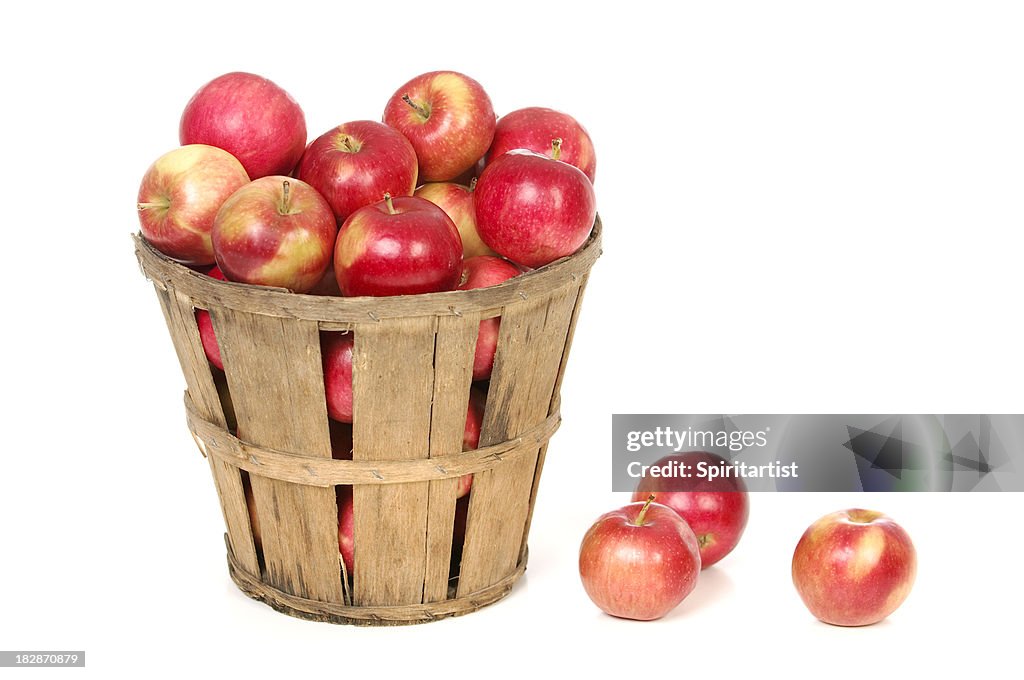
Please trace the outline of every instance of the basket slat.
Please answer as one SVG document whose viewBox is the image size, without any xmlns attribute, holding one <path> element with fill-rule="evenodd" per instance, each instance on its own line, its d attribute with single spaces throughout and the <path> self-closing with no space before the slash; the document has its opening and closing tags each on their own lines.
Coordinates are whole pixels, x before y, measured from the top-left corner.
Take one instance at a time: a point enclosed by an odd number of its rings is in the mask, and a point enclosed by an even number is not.
<svg viewBox="0 0 1024 680">
<path fill-rule="evenodd" d="M 222 308 L 212 308 L 211 314 L 219 343 L 241 438 L 265 446 L 300 451 L 309 455 L 331 458 L 331 454 L 317 324 L 313 322 L 280 319 Z M 343 602 L 337 542 L 337 509 L 334 488 L 304 486 L 249 474 L 262 536 L 262 544 L 269 582 L 282 591 L 305 598 L 328 602 Z"/>
<path fill-rule="evenodd" d="M 434 357 L 434 393 L 431 420 L 430 453 L 432 458 L 448 455 L 461 450 L 472 378 L 473 360 L 479 327 L 479 315 L 467 314 L 460 317 L 439 318 Z M 447 599 L 458 478 L 430 481 L 427 523 L 427 548 L 423 602 L 428 603 Z"/>
<path fill-rule="evenodd" d="M 481 437 L 482 446 L 516 437 L 547 416 L 564 350 L 568 329 L 579 291 L 578 282 L 556 289 L 548 298 L 530 299 L 504 309 Z M 458 588 L 459 596 L 466 595 L 497 581 L 516 568 L 527 518 L 539 447 L 508 466 L 485 471 L 475 477 L 470 499 L 466 538 Z"/>
<path fill-rule="evenodd" d="M 549 415 L 560 410 L 560 391 L 580 311 L 589 274 L 581 277 L 559 367 L 550 402 Z M 524 558 L 527 552 L 527 540 L 531 529 L 535 506 L 541 475 L 545 464 L 549 441 L 546 440 L 541 447 L 538 456 L 530 499 L 528 512 L 520 550 L 520 559 Z"/>
<path fill-rule="evenodd" d="M 157 295 L 185 378 L 188 391 L 198 412 L 211 422 L 226 428 L 226 420 L 210 366 L 204 353 L 195 318 L 195 311 L 190 300 L 168 285 L 162 290 L 156 286 Z M 259 570 L 239 468 L 208 455 L 210 466 L 233 552 L 241 565 L 255 573 Z"/>
<path fill-rule="evenodd" d="M 436 320 L 420 317 L 361 324 L 356 327 L 353 354 L 353 460 L 415 459 L 428 457 L 433 386 L 433 368 Z M 422 599 L 426 558 L 425 534 L 429 481 L 389 485 L 353 485 L 353 498 L 355 563 L 353 603 L 360 606 L 418 604 Z"/>
</svg>

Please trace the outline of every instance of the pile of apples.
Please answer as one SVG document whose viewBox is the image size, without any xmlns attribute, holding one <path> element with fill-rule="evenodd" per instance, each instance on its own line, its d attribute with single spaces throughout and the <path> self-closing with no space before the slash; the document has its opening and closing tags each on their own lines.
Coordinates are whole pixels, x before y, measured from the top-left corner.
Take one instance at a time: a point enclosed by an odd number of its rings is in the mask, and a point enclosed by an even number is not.
<svg viewBox="0 0 1024 680">
<path fill-rule="evenodd" d="M 599 517 L 584 536 L 579 553 L 579 572 L 586 594 L 602 611 L 617 617 L 638 620 L 655 620 L 671 612 L 695 589 L 701 571 L 721 560 L 737 546 L 749 518 L 749 495 L 741 477 L 642 478 L 629 504 Z M 916 550 L 905 529 L 881 512 L 856 508 L 834 512 L 820 518 L 808 527 L 794 549 L 791 566 L 793 584 L 808 610 L 822 622 L 840 626 L 867 626 L 885 619 L 906 600 L 917 574 Z M 700 464 L 717 467 L 726 463 L 722 457 L 710 452 L 694 451 L 666 456 L 654 464 L 657 468 L 675 462 L 694 470 Z"/>
<path fill-rule="evenodd" d="M 497 118 L 488 95 L 476 80 L 452 70 L 420 74 L 397 89 L 383 109 L 382 121 L 360 120 L 340 124 L 308 143 L 305 116 L 297 102 L 282 88 L 262 76 L 239 72 L 225 74 L 202 86 L 185 106 L 179 125 L 180 146 L 160 157 L 147 169 L 138 192 L 138 211 L 143 237 L 164 255 L 215 279 L 287 289 L 295 293 L 342 296 L 396 296 L 493 286 L 574 253 L 587 240 L 596 218 L 594 145 L 584 127 L 568 114 L 541 107 L 522 108 Z M 325 332 L 320 336 L 327 407 L 333 425 L 352 422 L 352 333 Z M 481 321 L 473 365 L 474 382 L 490 379 L 501 318 Z M 471 392 L 463 445 L 468 450 L 478 445 L 485 393 L 478 384 Z M 195 311 L 205 355 L 217 370 L 225 368 L 208 311 Z M 339 496 L 341 550 L 351 574 L 351 492 Z M 350 432 L 336 437 L 335 458 L 351 458 Z M 472 477 L 468 474 L 457 487 L 460 498 L 469 493 Z M 259 543 L 258 521 L 250 500 L 254 536 Z"/>
</svg>

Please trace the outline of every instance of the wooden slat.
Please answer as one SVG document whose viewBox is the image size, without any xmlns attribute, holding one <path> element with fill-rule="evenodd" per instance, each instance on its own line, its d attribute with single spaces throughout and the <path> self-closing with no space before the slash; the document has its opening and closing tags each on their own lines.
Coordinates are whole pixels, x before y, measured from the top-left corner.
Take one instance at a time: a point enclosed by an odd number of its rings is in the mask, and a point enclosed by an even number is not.
<svg viewBox="0 0 1024 680">
<path fill-rule="evenodd" d="M 480 442 L 482 446 L 512 438 L 529 429 L 547 416 L 564 350 L 568 329 L 578 293 L 578 284 L 574 282 L 546 296 L 528 299 L 504 309 Z M 516 568 L 529 508 L 529 502 L 540 446 L 536 450 L 511 464 L 476 474 L 470 500 L 466 538 L 459 579 L 458 596 L 467 595 L 495 583 Z"/>
<path fill-rule="evenodd" d="M 552 414 L 560 409 L 560 392 L 580 310 L 582 305 L 587 278 L 585 274 L 581 279 L 575 302 L 563 352 L 551 398 L 548 414 Z M 549 442 L 545 441 L 539 451 L 529 503 L 529 508 L 520 548 L 520 560 L 525 557 L 528 549 L 528 539 L 532 524 L 541 475 L 545 465 Z"/>
<path fill-rule="evenodd" d="M 461 451 L 472 379 L 473 360 L 479 327 L 479 318 L 473 314 L 460 317 L 446 317 L 439 319 L 435 346 L 433 404 L 431 420 L 430 458 L 438 458 Z M 426 564 L 423 602 L 428 603 L 447 599 L 458 478 L 430 481 L 427 520 Z"/>
<path fill-rule="evenodd" d="M 362 324 L 356 327 L 353 357 L 353 409 L 354 460 L 383 460 L 387 456 L 400 456 L 404 459 L 426 458 L 429 454 L 435 327 L 434 318 L 409 318 Z M 422 601 L 426 559 L 426 515 L 429 481 L 391 485 L 357 485 L 353 486 L 354 538 L 354 605 L 361 606 L 417 604 Z"/>
<path fill-rule="evenodd" d="M 156 287 L 157 294 L 186 382 L 189 394 L 198 412 L 210 422 L 226 427 L 227 421 L 213 376 L 202 346 L 191 301 L 172 287 L 167 286 L 163 289 Z M 229 464 L 210 456 L 208 460 L 220 502 L 230 545 L 236 560 L 252 573 L 259 573 L 258 561 L 255 549 L 239 470 Z"/>
<path fill-rule="evenodd" d="M 331 459 L 331 455 L 317 323 L 284 319 L 213 307 L 211 313 L 237 418 L 239 439 L 257 444 Z M 299 485 L 249 474 L 261 530 L 264 559 L 270 584 L 288 593 L 313 600 L 340 603 L 344 602 L 338 558 L 337 511 L 334 489 Z"/>
</svg>

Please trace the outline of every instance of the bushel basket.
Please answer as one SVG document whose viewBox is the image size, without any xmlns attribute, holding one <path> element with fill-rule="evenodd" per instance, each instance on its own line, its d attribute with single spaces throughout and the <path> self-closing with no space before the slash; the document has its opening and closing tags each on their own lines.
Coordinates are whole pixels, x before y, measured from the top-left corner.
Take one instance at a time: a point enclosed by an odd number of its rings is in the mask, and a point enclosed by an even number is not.
<svg viewBox="0 0 1024 680">
<path fill-rule="evenodd" d="M 136 253 L 144 274 L 153 282 L 186 380 L 185 404 L 188 424 L 211 469 L 225 519 L 228 566 L 231 577 L 244 593 L 296 617 L 340 623 L 391 625 L 424 622 L 474 611 L 505 596 L 526 567 L 528 532 L 548 440 L 559 424 L 559 390 L 588 273 L 600 252 L 601 223 L 598 218 L 588 242 L 574 255 L 489 288 L 384 298 L 315 296 L 215 280 L 173 262 L 135 235 Z M 352 460 L 333 460 L 321 355 L 321 334 L 354 332 Z M 477 450 L 461 452 L 479 321 L 499 315 L 502 319 Z M 352 485 L 354 567 L 349 574 L 340 558 L 338 497 L 345 485 Z M 209 364 L 203 349 L 195 316 L 197 308 L 210 311 L 224 366 L 223 373 Z M 456 484 L 467 472 L 474 475 L 462 531 L 456 532 Z M 255 541 L 251 513 L 260 529 Z"/>
</svg>

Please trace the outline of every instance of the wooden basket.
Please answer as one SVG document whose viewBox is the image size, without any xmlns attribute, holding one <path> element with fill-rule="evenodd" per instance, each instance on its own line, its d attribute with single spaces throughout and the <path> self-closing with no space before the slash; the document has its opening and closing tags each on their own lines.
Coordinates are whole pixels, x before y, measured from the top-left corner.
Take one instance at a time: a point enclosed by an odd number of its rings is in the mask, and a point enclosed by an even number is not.
<svg viewBox="0 0 1024 680">
<path fill-rule="evenodd" d="M 320 297 L 215 280 L 171 261 L 135 235 L 136 253 L 144 274 L 153 282 L 186 380 L 187 422 L 203 455 L 207 456 L 224 513 L 230 576 L 245 593 L 293 617 L 365 625 L 395 625 L 424 622 L 472 612 L 505 596 L 526 567 L 529 526 L 548 440 L 559 424 L 559 390 L 588 273 L 600 253 L 600 219 L 587 243 L 572 256 L 490 288 L 385 298 Z M 320 331 L 353 331 L 353 460 L 332 460 L 320 345 Z M 479 321 L 501 315 L 501 326 L 478 450 L 461 452 Z M 336 485 L 353 485 L 355 561 L 351 576 L 339 558 Z M 195 309 L 210 310 L 225 369 L 223 376 L 207 362 L 195 319 Z M 453 556 L 453 530 L 458 476 L 474 473 L 461 553 Z M 263 544 L 254 541 L 245 486 L 250 489 Z"/>
</svg>

